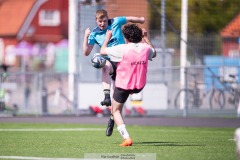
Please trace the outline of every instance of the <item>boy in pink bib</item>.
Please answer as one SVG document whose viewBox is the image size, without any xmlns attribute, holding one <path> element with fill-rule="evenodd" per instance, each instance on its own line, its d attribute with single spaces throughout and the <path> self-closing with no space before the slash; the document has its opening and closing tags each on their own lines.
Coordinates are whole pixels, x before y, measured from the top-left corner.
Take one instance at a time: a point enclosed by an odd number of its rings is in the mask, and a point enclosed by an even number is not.
<svg viewBox="0 0 240 160">
<path fill-rule="evenodd" d="M 147 32 L 143 28 L 143 30 L 139 28 L 136 24 L 125 24 L 122 30 L 126 44 L 122 44 L 115 46 L 111 47 L 107 47 L 108 42 L 111 38 L 112 34 L 112 30 L 107 31 L 105 40 L 102 46 L 100 51 L 102 55 L 108 55 L 113 62 L 118 62 L 116 72 L 115 88 L 114 90 L 112 102 L 112 111 L 114 120 L 118 127 L 117 128 L 124 140 L 120 146 L 132 146 L 132 140 L 130 137 L 123 120 L 122 114 L 122 110 L 123 106 L 130 94 L 135 93 L 139 93 L 144 87 L 146 83 L 146 79 L 148 64 L 148 60 L 152 60 L 152 58 L 156 57 L 156 52 L 153 46 L 147 36 Z"/>
</svg>

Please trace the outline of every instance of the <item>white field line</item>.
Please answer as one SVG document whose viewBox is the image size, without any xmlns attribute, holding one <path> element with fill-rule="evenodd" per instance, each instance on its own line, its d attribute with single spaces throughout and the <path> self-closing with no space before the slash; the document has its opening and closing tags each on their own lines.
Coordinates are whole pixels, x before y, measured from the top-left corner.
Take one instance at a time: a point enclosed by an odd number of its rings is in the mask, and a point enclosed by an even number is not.
<svg viewBox="0 0 240 160">
<path fill-rule="evenodd" d="M 14 129 L 0 129 L 0 132 L 6 132 L 4 131 L 9 132 L 30 132 L 28 131 L 33 132 L 50 132 L 48 131 L 53 132 L 51 131 L 56 132 L 72 131 L 102 131 L 105 129 L 101 128 L 66 128 L 46 129 L 47 128 L 43 129 L 45 128 L 41 129 L 37 128 L 32 128 L 18 129 L 14 128 L 16 129 L 12 128 Z"/>
<path fill-rule="evenodd" d="M 31 157 L 17 156 L 0 156 L 0 159 L 13 159 L 18 160 L 16 159 L 31 160 L 89 160 L 91 159 L 79 158 L 54 158 L 40 157 Z"/>
</svg>

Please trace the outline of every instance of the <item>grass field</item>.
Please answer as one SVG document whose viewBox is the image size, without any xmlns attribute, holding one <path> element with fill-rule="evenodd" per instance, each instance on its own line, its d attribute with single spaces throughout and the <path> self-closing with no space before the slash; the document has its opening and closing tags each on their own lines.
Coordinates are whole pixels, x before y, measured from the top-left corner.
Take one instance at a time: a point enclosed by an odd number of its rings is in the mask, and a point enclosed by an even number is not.
<svg viewBox="0 0 240 160">
<path fill-rule="evenodd" d="M 101 125 L 90 125 L 68 124 L 18 123 L 0 123 L 0 159 L 7 159 L 11 156 L 27 157 L 67 158 L 84 158 L 84 153 L 157 153 L 157 160 L 236 160 L 235 147 L 235 143 L 233 139 L 235 128 L 203 128 L 181 127 L 157 127 L 135 126 L 127 126 L 128 131 L 133 139 L 134 143 L 132 147 L 119 147 L 118 144 L 122 142 L 122 140 L 116 128 L 115 129 L 113 134 L 110 138 L 105 136 L 105 126 Z M 18 159 L 17 157 L 13 159 Z"/>
</svg>

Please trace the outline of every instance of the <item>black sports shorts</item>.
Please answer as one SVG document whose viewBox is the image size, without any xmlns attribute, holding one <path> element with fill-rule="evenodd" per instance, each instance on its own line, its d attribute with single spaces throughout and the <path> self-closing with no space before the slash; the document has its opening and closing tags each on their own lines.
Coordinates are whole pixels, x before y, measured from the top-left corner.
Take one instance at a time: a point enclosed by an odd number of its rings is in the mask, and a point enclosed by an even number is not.
<svg viewBox="0 0 240 160">
<path fill-rule="evenodd" d="M 118 62 L 114 62 L 110 60 L 109 56 L 105 55 L 104 54 L 103 58 L 110 62 L 113 68 L 113 73 L 111 74 L 110 75 L 113 81 L 115 81 L 116 77 L 116 73 L 117 65 Z"/>
<path fill-rule="evenodd" d="M 113 68 L 113 73 L 111 75 L 112 80 L 115 81 L 116 77 L 116 76 L 117 62 L 108 61 L 111 63 L 111 64 Z"/>
<path fill-rule="evenodd" d="M 137 93 L 138 93 L 144 88 L 140 89 L 126 90 L 119 88 L 115 87 L 113 95 L 113 99 L 119 103 L 125 103 L 130 94 Z"/>
</svg>

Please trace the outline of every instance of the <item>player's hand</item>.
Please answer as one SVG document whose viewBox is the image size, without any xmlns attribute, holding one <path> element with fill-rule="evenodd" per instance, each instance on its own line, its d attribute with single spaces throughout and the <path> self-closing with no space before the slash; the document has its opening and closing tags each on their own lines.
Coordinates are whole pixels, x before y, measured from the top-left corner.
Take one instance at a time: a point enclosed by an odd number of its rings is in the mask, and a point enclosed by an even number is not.
<svg viewBox="0 0 240 160">
<path fill-rule="evenodd" d="M 147 37 L 147 32 L 143 27 L 142 32 L 142 34 L 143 38 Z"/>
<path fill-rule="evenodd" d="M 113 30 L 107 30 L 106 35 L 106 39 L 109 40 L 111 39 Z"/>
<path fill-rule="evenodd" d="M 142 22 L 139 23 L 143 24 L 145 22 L 145 18 L 144 17 L 140 17 L 140 21 Z"/>
<path fill-rule="evenodd" d="M 91 32 L 90 28 L 87 28 L 85 31 L 85 37 L 89 37 L 89 36 Z"/>
</svg>

